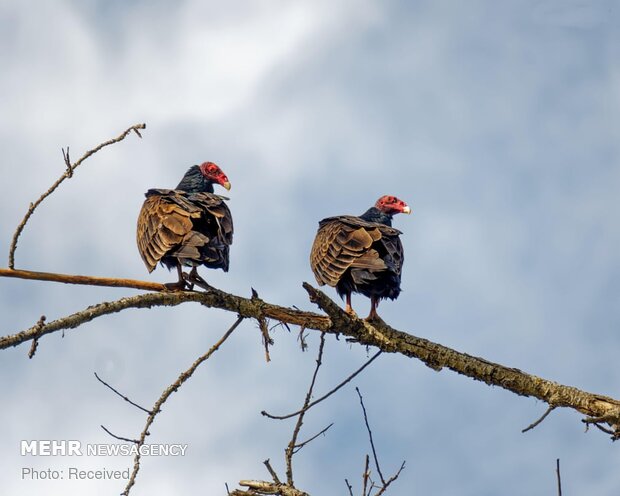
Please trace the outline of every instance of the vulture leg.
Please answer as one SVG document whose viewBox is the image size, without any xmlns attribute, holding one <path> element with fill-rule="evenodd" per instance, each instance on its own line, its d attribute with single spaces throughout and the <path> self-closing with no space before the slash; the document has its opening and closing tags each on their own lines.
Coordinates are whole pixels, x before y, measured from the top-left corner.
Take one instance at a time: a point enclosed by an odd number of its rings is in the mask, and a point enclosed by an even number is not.
<svg viewBox="0 0 620 496">
<path fill-rule="evenodd" d="M 383 322 L 383 321 L 377 312 L 378 300 L 376 297 L 371 297 L 371 307 L 370 312 L 366 320 L 368 321 L 372 321 Z"/>
<path fill-rule="evenodd" d="M 201 278 L 198 275 L 196 270 L 196 266 L 193 266 L 189 274 L 183 274 L 184 279 L 186 283 L 188 291 L 189 290 L 193 290 L 194 285 L 194 281 L 195 281 Z"/>
<path fill-rule="evenodd" d="M 167 289 L 173 291 L 179 291 L 184 290 L 186 286 L 186 282 L 185 282 L 181 264 L 177 261 L 177 268 L 178 276 L 179 280 L 177 282 L 164 284 Z"/>
<path fill-rule="evenodd" d="M 356 314 L 352 307 L 351 302 L 351 292 L 347 292 L 345 296 L 346 305 L 345 306 L 345 312 L 350 315 L 355 316 Z"/>
</svg>

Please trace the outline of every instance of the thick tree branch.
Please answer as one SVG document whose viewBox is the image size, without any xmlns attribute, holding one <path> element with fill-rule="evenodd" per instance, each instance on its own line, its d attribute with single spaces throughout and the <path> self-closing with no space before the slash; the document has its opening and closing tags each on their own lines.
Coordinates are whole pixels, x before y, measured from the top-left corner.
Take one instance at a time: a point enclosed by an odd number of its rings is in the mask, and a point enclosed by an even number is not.
<svg viewBox="0 0 620 496">
<path fill-rule="evenodd" d="M 129 279 L 75 275 L 12 269 L 0 268 L 0 277 L 5 277 L 56 282 L 68 284 L 89 285 L 97 286 L 118 287 L 137 289 L 149 291 L 162 291 L 166 290 L 165 284 L 160 283 Z"/>
<path fill-rule="evenodd" d="M 309 496 L 309 494 L 307 493 L 285 484 L 279 484 L 265 481 L 251 480 L 241 480 L 238 485 L 248 487 L 248 491 L 235 490 L 229 494 L 232 496 L 244 496 L 252 495 L 256 496 L 269 495 L 292 496 Z"/>
<path fill-rule="evenodd" d="M 133 131 L 141 138 L 139 130 L 147 128 L 145 124 L 136 124 L 127 129 L 117 137 L 109 140 L 100 144 L 94 148 L 86 152 L 78 161 L 73 164 L 70 163 L 68 147 L 66 153 L 63 149 L 63 157 L 67 167 L 65 171 L 55 183 L 33 203 L 30 203 L 29 207 L 23 219 L 17 227 L 12 239 L 9 251 L 9 257 L 8 262 L 9 268 L 13 269 L 15 253 L 17 246 L 18 240 L 26 224 L 36 209 L 48 196 L 52 194 L 61 183 L 66 179 L 72 177 L 75 170 L 82 162 L 106 146 L 122 141 L 129 133 Z"/>
<path fill-rule="evenodd" d="M 420 360 L 436 371 L 446 367 L 458 373 L 489 384 L 501 387 L 518 395 L 535 397 L 554 407 L 569 407 L 589 417 L 588 421 L 595 424 L 604 423 L 610 425 L 613 439 L 620 438 L 620 401 L 606 396 L 587 392 L 548 380 L 474 356 L 469 355 L 395 329 L 385 324 L 367 322 L 350 316 L 322 292 L 304 283 L 312 301 L 327 313 L 328 317 L 314 313 L 270 304 L 258 298 L 245 298 L 227 293 L 213 288 L 205 292 L 190 291 L 149 293 L 98 304 L 73 314 L 42 325 L 38 324 L 24 331 L 0 338 L 0 349 L 9 348 L 59 330 L 75 328 L 98 317 L 130 308 L 149 308 L 155 306 L 174 306 L 187 302 L 196 302 L 208 307 L 218 308 L 236 313 L 247 318 L 268 318 L 308 329 L 324 331 L 338 335 L 342 334 L 363 345 L 376 347 L 385 352 L 397 353 Z"/>
<path fill-rule="evenodd" d="M 311 300 L 327 313 L 333 324 L 329 332 L 347 335 L 363 345 L 375 346 L 386 352 L 397 353 L 420 360 L 435 370 L 440 370 L 445 367 L 465 376 L 508 390 L 518 395 L 535 397 L 554 407 L 568 407 L 588 416 L 594 422 L 603 422 L 610 425 L 613 432 L 612 439 L 620 438 L 620 401 L 613 398 L 580 390 L 574 387 L 562 385 L 524 372 L 518 369 L 508 367 L 457 351 L 436 343 L 397 330 L 385 324 L 372 324 L 348 315 L 322 292 L 304 282 L 304 287 L 309 293 Z"/>
<path fill-rule="evenodd" d="M 175 306 L 188 302 L 196 302 L 208 307 L 218 308 L 234 312 L 244 317 L 257 319 L 266 317 L 291 324 L 298 325 L 317 330 L 326 329 L 331 326 L 329 318 L 315 313 L 302 311 L 270 304 L 258 298 L 246 298 L 226 293 L 213 288 L 207 292 L 188 291 L 151 293 L 122 298 L 116 301 L 100 303 L 70 315 L 42 325 L 38 323 L 30 328 L 12 335 L 0 337 L 0 349 L 13 347 L 23 343 L 60 330 L 76 328 L 101 316 L 119 312 L 129 308 L 149 308 L 159 306 Z"/>
</svg>

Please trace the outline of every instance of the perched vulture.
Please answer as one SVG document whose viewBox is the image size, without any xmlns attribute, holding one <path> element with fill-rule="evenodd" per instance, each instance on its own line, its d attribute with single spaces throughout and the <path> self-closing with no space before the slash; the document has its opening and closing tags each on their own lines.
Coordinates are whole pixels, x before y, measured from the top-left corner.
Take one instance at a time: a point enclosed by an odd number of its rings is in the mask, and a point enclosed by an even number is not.
<svg viewBox="0 0 620 496">
<path fill-rule="evenodd" d="M 191 274 L 196 275 L 196 266 L 203 265 L 210 268 L 220 268 L 228 272 L 229 264 L 229 248 L 232 243 L 233 233 L 233 223 L 231 213 L 225 202 L 226 198 L 213 194 L 213 184 L 217 183 L 229 191 L 230 185 L 227 177 L 217 165 L 211 162 L 206 162 L 199 166 L 191 166 L 175 189 L 149 189 L 137 220 L 137 243 L 140 254 L 149 272 L 154 270 L 158 262 L 170 269 L 177 267 L 179 280 L 175 283 L 166 285 L 171 289 L 183 289 L 185 285 L 181 266 L 192 266 Z"/>
<path fill-rule="evenodd" d="M 390 226 L 393 215 L 399 213 L 410 213 L 411 209 L 406 203 L 393 196 L 381 196 L 373 206 L 360 216 L 339 216 L 326 218 L 319 222 L 319 228 L 310 253 L 310 264 L 319 285 L 327 284 L 335 288 L 340 296 L 346 298 L 345 312 L 354 313 L 351 304 L 351 292 L 360 293 L 371 299 L 371 307 L 368 320 L 380 320 L 376 310 L 379 300 L 387 298 L 394 299 L 400 295 L 401 272 L 404 259 L 404 252 L 399 236 L 402 232 Z"/>
</svg>

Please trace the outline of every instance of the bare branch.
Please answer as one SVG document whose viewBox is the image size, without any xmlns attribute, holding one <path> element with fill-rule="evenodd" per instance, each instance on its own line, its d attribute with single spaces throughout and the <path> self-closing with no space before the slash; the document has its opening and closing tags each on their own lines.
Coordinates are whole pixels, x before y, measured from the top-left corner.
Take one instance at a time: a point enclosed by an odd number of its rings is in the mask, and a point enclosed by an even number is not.
<svg viewBox="0 0 620 496">
<path fill-rule="evenodd" d="M 178 390 L 193 374 L 200 365 L 208 359 L 212 354 L 216 352 L 243 320 L 243 316 L 239 316 L 235 322 L 213 346 L 204 354 L 194 361 L 190 368 L 180 374 L 177 380 L 166 389 L 155 403 L 148 418 L 138 441 L 138 447 L 141 447 L 145 442 L 146 436 L 150 435 L 149 429 L 156 417 L 161 411 L 162 406 L 172 394 Z M 135 480 L 140 468 L 140 450 L 137 450 L 134 460 L 134 468 L 127 484 L 122 494 L 124 496 L 128 496 L 131 489 L 135 483 Z"/>
<path fill-rule="evenodd" d="M 358 375 L 378 357 L 382 352 L 381 350 L 374 355 L 361 367 L 348 377 L 342 382 L 323 396 L 312 402 L 303 410 L 299 410 L 290 414 L 279 416 L 271 415 L 265 411 L 261 411 L 262 415 L 272 419 L 281 420 L 287 419 L 298 415 L 304 411 L 308 410 L 317 404 L 323 401 L 336 392 Z"/>
<path fill-rule="evenodd" d="M 543 422 L 548 415 L 555 409 L 555 406 L 551 405 L 550 405 L 544 414 L 536 421 L 525 428 L 520 432 L 524 433 L 527 432 L 533 429 Z"/>
<path fill-rule="evenodd" d="M 124 400 L 132 405 L 148 414 L 152 414 L 152 412 L 130 400 L 128 397 L 122 394 L 106 382 L 101 379 L 95 371 L 94 374 L 97 380 L 107 387 Z"/>
<path fill-rule="evenodd" d="M 261 337 L 265 352 L 265 358 L 267 363 L 271 361 L 270 357 L 269 348 L 270 345 L 273 345 L 273 340 L 270 338 L 269 333 L 267 321 L 265 318 L 262 317 L 257 319 L 260 331 L 261 331 Z"/>
<path fill-rule="evenodd" d="M 610 435 L 612 440 L 615 441 L 620 437 L 620 435 L 617 430 L 612 430 L 602 426 L 597 421 L 590 419 L 582 419 L 582 422 L 586 424 L 586 432 L 587 432 L 590 424 L 595 426 L 596 428 L 605 433 Z"/>
<path fill-rule="evenodd" d="M 63 148 L 61 149 L 63 157 L 66 167 L 66 177 L 70 179 L 73 175 L 73 168 L 71 164 L 70 156 L 69 152 L 69 148 L 67 145 L 67 151 Z"/>
<path fill-rule="evenodd" d="M 280 482 L 278 475 L 272 467 L 269 459 L 266 459 L 263 463 L 266 467 L 272 477 L 275 484 L 281 484 L 281 480 Z"/>
<path fill-rule="evenodd" d="M 37 350 L 38 346 L 38 338 L 36 338 L 32 340 L 32 342 L 31 347 L 28 354 L 29 359 L 33 358 Z M 34 328 L 39 330 L 45 325 L 46 317 L 45 315 L 42 315 L 38 321 L 37 324 L 35 324 Z"/>
<path fill-rule="evenodd" d="M 383 486 L 385 486 L 386 482 L 381 471 L 373 439 L 372 432 L 370 428 L 365 407 L 364 405 L 362 396 L 357 386 L 355 389 L 359 397 L 360 402 L 363 412 L 364 420 L 367 430 L 375 463 L 375 466 L 382 482 Z"/>
<path fill-rule="evenodd" d="M 367 488 L 370 475 L 369 466 L 369 458 L 368 454 L 366 454 L 365 459 L 365 465 L 363 475 L 363 479 L 362 496 L 366 496 L 367 494 Z"/>
<path fill-rule="evenodd" d="M 29 207 L 23 219 L 17 227 L 12 239 L 9 251 L 9 258 L 8 262 L 9 268 L 14 269 L 14 258 L 18 240 L 26 224 L 36 209 L 48 196 L 52 194 L 61 183 L 66 179 L 72 177 L 74 171 L 82 162 L 106 146 L 122 141 L 132 130 L 137 132 L 140 137 L 138 129 L 146 129 L 146 124 L 137 124 L 130 127 L 117 137 L 100 144 L 94 148 L 88 151 L 75 163 L 71 165 L 69 157 L 69 151 L 68 147 L 66 154 L 63 149 L 63 157 L 67 168 L 57 181 L 44 193 L 34 203 L 30 203 Z"/>
<path fill-rule="evenodd" d="M 108 434 L 112 437 L 118 440 L 129 442 L 135 444 L 139 444 L 139 440 L 131 439 L 119 436 L 116 435 L 109 430 L 103 425 L 99 426 Z"/>
<path fill-rule="evenodd" d="M 385 492 L 392 483 L 398 478 L 405 467 L 405 462 L 404 460 L 396 474 L 389 478 L 385 483 L 380 489 L 374 496 L 379 496 L 385 493 Z"/>
<path fill-rule="evenodd" d="M 562 496 L 561 478 L 560 469 L 560 458 L 556 459 L 556 470 L 557 482 L 558 492 L 558 496 Z"/>
<path fill-rule="evenodd" d="M 322 435 L 329 429 L 333 426 L 333 422 L 329 424 L 329 425 L 313 436 L 305 441 L 295 445 L 293 452 L 295 454 L 300 451 L 303 447 Z"/>
<path fill-rule="evenodd" d="M 350 496 L 354 496 L 353 493 L 353 489 L 352 487 L 346 478 L 345 477 L 345 482 L 347 486 L 348 491 Z"/>
<path fill-rule="evenodd" d="M 300 347 L 302 352 L 303 352 L 307 351 L 308 346 L 306 340 L 305 327 L 301 325 L 298 335 L 298 340 L 300 343 Z"/>
<path fill-rule="evenodd" d="M 292 487 L 294 487 L 292 464 L 292 458 L 295 452 L 298 437 L 308 405 L 310 401 L 318 372 L 322 364 L 322 359 L 325 342 L 325 333 L 322 333 L 317 357 L 315 370 L 303 404 L 302 411 L 299 415 L 294 429 L 292 437 L 285 451 L 287 484 Z"/>
</svg>

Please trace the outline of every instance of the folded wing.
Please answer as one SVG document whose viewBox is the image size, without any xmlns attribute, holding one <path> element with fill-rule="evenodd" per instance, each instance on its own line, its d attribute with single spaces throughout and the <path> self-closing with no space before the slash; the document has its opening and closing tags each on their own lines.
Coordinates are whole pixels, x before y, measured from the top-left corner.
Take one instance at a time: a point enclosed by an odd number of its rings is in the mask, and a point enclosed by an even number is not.
<svg viewBox="0 0 620 496">
<path fill-rule="evenodd" d="M 210 193 L 189 193 L 178 190 L 152 189 L 147 192 L 145 201 L 139 214 L 137 226 L 137 243 L 140 254 L 148 270 L 152 272 L 159 261 L 170 269 L 178 264 L 194 266 L 203 265 L 213 268 L 221 268 L 227 272 L 229 264 L 229 248 L 232 243 L 233 233 L 232 217 L 223 197 Z"/>
<path fill-rule="evenodd" d="M 403 249 L 399 237 L 400 231 L 385 225 L 366 221 L 354 216 L 339 216 L 325 219 L 320 222 L 318 231 L 312 247 L 310 258 L 311 267 L 319 284 L 337 287 L 344 279 L 350 278 L 354 286 L 372 283 L 382 273 L 387 271 L 400 278 L 403 259 Z"/>
</svg>

